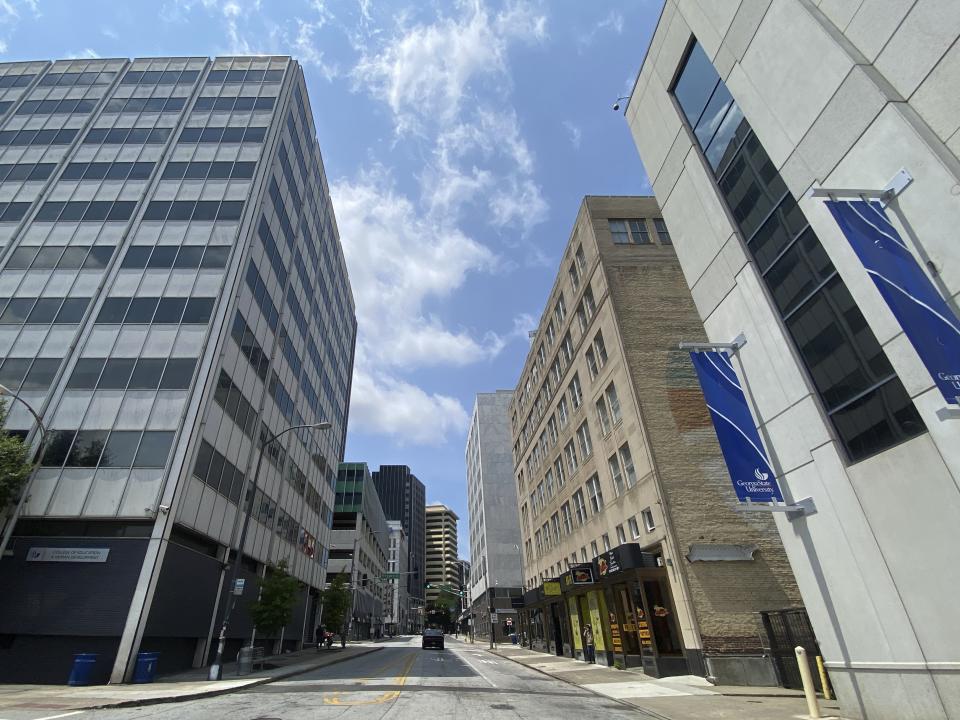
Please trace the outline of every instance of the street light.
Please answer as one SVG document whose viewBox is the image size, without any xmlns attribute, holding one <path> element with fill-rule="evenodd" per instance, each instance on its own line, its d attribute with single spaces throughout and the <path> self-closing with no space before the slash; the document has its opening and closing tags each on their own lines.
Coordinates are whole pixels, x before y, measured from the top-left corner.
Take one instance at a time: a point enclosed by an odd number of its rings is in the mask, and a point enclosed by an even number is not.
<svg viewBox="0 0 960 720">
<path fill-rule="evenodd" d="M 33 466 L 21 491 L 14 513 L 6 525 L 0 545 L 0 559 L 3 558 L 16 523 L 29 494 L 29 490 L 36 468 L 40 463 L 48 431 L 34 408 L 16 393 L 0 383 L 0 396 L 9 396 L 23 405 L 33 417 L 41 432 L 41 439 L 35 457 Z"/>
<path fill-rule="evenodd" d="M 222 676 L 222 663 L 227 629 L 236 600 L 235 590 L 239 574 L 244 545 L 252 512 L 253 502 L 257 486 L 257 480 L 266 447 L 288 432 L 303 429 L 327 430 L 333 426 L 328 420 L 316 423 L 291 426 L 273 435 L 260 445 L 257 464 L 252 477 L 248 478 L 252 486 L 248 495 L 247 481 L 242 496 L 246 505 L 243 523 L 234 561 L 229 588 L 230 597 L 221 627 L 215 659 L 209 670 L 208 680 L 220 680 Z"/>
</svg>

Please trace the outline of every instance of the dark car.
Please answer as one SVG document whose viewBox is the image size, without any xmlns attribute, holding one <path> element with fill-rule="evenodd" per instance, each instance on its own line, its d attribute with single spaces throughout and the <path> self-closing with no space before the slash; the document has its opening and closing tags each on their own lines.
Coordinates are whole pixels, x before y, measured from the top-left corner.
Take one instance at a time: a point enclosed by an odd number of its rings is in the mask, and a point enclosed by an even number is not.
<svg viewBox="0 0 960 720">
<path fill-rule="evenodd" d="M 433 648 L 444 650 L 444 635 L 442 631 L 438 629 L 428 628 L 423 631 L 422 642 L 422 649 Z"/>
</svg>

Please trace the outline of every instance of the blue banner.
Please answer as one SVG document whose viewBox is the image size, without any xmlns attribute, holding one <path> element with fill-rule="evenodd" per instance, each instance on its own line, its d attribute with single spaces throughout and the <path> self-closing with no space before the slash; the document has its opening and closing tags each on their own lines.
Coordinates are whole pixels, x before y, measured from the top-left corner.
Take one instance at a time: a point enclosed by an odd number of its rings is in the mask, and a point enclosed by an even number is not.
<svg viewBox="0 0 960 720">
<path fill-rule="evenodd" d="M 957 404 L 960 393 L 960 321 L 935 287 L 895 228 L 890 224 L 880 202 L 854 201 L 826 201 L 827 206 L 919 356 L 948 404 Z"/>
<path fill-rule="evenodd" d="M 726 352 L 710 351 L 690 352 L 693 364 L 697 373 L 716 433 L 737 497 L 741 502 L 749 499 L 754 502 L 782 501 L 783 497 L 763 447 L 737 376 Z"/>
</svg>

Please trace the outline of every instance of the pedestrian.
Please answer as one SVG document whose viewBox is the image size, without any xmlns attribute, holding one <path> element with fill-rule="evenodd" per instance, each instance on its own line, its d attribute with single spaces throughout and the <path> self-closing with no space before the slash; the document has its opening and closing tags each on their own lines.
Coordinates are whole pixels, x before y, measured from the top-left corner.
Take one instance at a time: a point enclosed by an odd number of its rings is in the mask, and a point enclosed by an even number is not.
<svg viewBox="0 0 960 720">
<path fill-rule="evenodd" d="M 590 625 L 586 624 L 583 631 L 584 651 L 585 661 L 591 663 L 595 663 L 595 654 L 594 637 L 592 629 Z"/>
<path fill-rule="evenodd" d="M 319 652 L 324 642 L 325 636 L 325 627 L 321 624 L 316 627 L 315 634 L 315 638 L 317 645 L 317 651 Z"/>
</svg>

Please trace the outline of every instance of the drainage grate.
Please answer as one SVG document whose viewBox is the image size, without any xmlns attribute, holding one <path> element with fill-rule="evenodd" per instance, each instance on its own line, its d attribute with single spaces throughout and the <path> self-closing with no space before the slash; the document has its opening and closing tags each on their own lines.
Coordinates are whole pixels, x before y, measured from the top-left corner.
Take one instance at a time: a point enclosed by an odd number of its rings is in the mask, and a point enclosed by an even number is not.
<svg viewBox="0 0 960 720">
<path fill-rule="evenodd" d="M 493 704 L 489 706 L 491 709 L 502 710 L 512 710 L 516 708 L 513 705 L 507 704 Z"/>
</svg>

